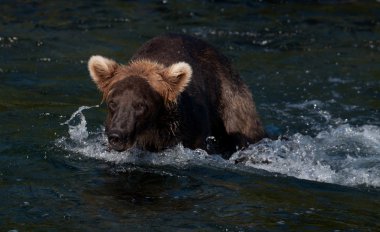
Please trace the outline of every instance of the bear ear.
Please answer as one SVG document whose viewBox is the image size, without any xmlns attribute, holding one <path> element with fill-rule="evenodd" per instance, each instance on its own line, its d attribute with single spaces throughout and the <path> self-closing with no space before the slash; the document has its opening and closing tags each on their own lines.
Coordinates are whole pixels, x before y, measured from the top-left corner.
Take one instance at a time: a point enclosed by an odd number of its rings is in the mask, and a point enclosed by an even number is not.
<svg viewBox="0 0 380 232">
<path fill-rule="evenodd" d="M 100 91 L 104 92 L 105 89 L 114 75 L 119 65 L 113 60 L 103 57 L 104 56 L 94 55 L 96 56 L 92 56 L 88 62 L 88 69 L 90 73 L 90 75 L 92 79 L 95 83 Z"/>
<path fill-rule="evenodd" d="M 184 62 L 178 62 L 166 68 L 163 75 L 163 79 L 167 82 L 168 86 L 167 93 L 167 97 L 169 101 L 176 101 L 176 100 L 180 93 L 182 93 L 185 89 L 191 80 L 192 74 L 192 69 L 190 65 L 188 63 Z"/>
</svg>

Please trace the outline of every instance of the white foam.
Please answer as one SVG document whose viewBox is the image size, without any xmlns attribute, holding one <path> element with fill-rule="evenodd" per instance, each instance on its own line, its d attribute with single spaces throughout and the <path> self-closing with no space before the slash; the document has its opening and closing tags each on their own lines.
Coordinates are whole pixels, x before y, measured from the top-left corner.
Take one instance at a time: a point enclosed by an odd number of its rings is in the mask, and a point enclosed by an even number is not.
<svg viewBox="0 0 380 232">
<path fill-rule="evenodd" d="M 158 165 L 162 166 L 166 165 L 170 165 L 179 167 L 202 162 L 208 160 L 213 160 L 219 162 L 224 160 L 218 156 L 211 156 L 201 149 L 192 150 L 184 147 L 180 144 L 170 149 L 157 153 L 148 152 L 135 149 L 123 152 L 118 152 L 107 149 L 107 139 L 104 133 L 104 127 L 101 127 L 97 132 L 87 132 L 87 123 L 83 111 L 99 106 L 81 106 L 78 110 L 73 113 L 69 120 L 68 120 L 60 125 L 68 125 L 69 138 L 63 137 L 56 141 L 56 145 L 70 151 L 89 157 L 119 164 L 122 163 L 141 164 L 148 165 Z"/>
<path fill-rule="evenodd" d="M 102 127 L 97 131 L 88 133 L 86 120 L 82 111 L 94 108 L 83 106 L 73 113 L 70 119 L 61 125 L 69 125 L 69 137 L 63 137 L 56 141 L 57 145 L 71 153 L 75 153 L 80 155 L 118 164 L 125 163 L 139 165 L 170 166 L 181 168 L 191 165 L 231 169 L 238 169 L 242 171 L 253 171 L 260 169 L 275 173 L 279 173 L 301 179 L 351 186 L 361 185 L 379 187 L 380 183 L 380 128 L 372 125 L 367 125 L 355 127 L 345 123 L 320 132 L 314 137 L 297 133 L 291 136 L 286 140 L 272 140 L 266 139 L 242 151 L 237 152 L 228 160 L 224 160 L 220 157 L 209 155 L 204 151 L 199 149 L 195 150 L 188 149 L 180 145 L 159 153 L 146 152 L 135 149 L 124 152 L 109 151 L 107 147 L 107 140 Z"/>
<path fill-rule="evenodd" d="M 320 132 L 315 138 L 299 134 L 295 134 L 285 141 L 277 140 L 275 141 L 265 140 L 258 144 L 252 145 L 245 151 L 235 153 L 230 160 L 243 160 L 244 165 L 265 170 L 271 172 L 280 173 L 302 179 L 352 186 L 357 185 L 380 186 L 380 128 L 375 126 L 369 126 L 353 127 L 347 124 L 325 131 Z"/>
</svg>

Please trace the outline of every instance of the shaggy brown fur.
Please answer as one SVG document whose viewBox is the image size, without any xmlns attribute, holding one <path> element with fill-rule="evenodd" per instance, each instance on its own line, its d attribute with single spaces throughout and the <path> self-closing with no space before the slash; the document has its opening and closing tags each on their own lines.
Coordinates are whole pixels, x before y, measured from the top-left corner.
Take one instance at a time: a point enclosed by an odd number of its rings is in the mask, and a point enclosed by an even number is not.
<svg viewBox="0 0 380 232">
<path fill-rule="evenodd" d="M 143 45 L 131 59 L 128 65 L 120 65 L 110 59 L 99 56 L 93 56 L 89 61 L 89 69 L 91 77 L 103 94 L 103 99 L 107 101 L 109 112 L 106 123 L 106 130 L 111 147 L 117 150 L 123 150 L 135 145 L 143 149 L 158 151 L 182 142 L 184 146 L 191 148 L 203 148 L 212 153 L 222 153 L 227 158 L 231 153 L 263 138 L 265 134 L 255 107 L 250 91 L 232 68 L 227 58 L 216 51 L 213 47 L 202 41 L 189 36 L 177 35 L 167 35 L 154 38 Z M 209 136 L 214 136 L 217 142 L 211 146 L 205 142 Z"/>
</svg>

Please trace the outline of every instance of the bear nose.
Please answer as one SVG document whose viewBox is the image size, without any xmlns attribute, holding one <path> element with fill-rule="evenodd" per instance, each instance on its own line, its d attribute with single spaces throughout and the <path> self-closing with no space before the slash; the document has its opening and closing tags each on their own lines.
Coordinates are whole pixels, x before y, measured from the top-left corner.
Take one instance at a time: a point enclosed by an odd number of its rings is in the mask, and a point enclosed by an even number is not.
<svg viewBox="0 0 380 232">
<path fill-rule="evenodd" d="M 109 135 L 108 136 L 108 141 L 112 149 L 113 149 L 117 151 L 121 151 L 125 150 L 124 141 L 123 143 L 122 134 L 120 133 L 114 132 Z"/>
</svg>

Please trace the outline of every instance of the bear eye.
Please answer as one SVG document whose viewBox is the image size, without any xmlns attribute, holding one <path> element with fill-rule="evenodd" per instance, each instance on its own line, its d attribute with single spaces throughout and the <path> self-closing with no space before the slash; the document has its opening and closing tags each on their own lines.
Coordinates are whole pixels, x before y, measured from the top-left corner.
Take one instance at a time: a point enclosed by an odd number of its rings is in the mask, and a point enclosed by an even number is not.
<svg viewBox="0 0 380 232">
<path fill-rule="evenodd" d="M 111 111 L 115 111 L 117 107 L 117 104 L 115 102 L 111 101 L 108 103 L 108 106 Z"/>
</svg>

